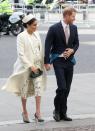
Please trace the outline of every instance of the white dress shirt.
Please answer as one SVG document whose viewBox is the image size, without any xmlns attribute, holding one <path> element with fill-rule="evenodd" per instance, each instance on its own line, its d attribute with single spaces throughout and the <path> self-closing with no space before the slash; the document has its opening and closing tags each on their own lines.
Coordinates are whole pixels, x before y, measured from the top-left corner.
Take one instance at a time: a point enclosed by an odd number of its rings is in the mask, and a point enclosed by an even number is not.
<svg viewBox="0 0 95 131">
<path fill-rule="evenodd" d="M 65 32 L 65 28 L 68 28 L 68 34 L 70 38 L 70 30 L 69 25 L 67 25 L 62 19 L 61 23 L 63 27 L 64 32 Z M 58 57 L 64 57 L 63 53 Z"/>
<path fill-rule="evenodd" d="M 68 30 L 69 37 L 70 35 L 70 29 L 69 25 L 67 25 L 62 19 L 61 24 L 62 22 L 62 26 L 64 30 L 65 33 L 65 29 L 67 26 Z"/>
</svg>

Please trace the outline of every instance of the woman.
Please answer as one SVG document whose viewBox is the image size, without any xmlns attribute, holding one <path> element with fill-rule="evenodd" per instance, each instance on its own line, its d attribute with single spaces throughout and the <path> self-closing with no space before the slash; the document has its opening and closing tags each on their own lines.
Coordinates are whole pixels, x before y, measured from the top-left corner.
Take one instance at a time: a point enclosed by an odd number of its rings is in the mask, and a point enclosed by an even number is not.
<svg viewBox="0 0 95 131">
<path fill-rule="evenodd" d="M 39 122 L 43 122 L 44 121 L 41 117 L 40 106 L 41 101 L 41 97 L 45 88 L 45 82 L 46 78 L 44 64 L 44 59 L 43 55 L 42 46 L 39 34 L 38 33 L 36 30 L 37 30 L 37 21 L 34 17 L 33 15 L 29 14 L 30 15 L 26 15 L 23 19 L 24 26 L 26 29 L 26 30 L 19 34 L 17 38 L 17 49 L 18 57 L 16 62 L 14 65 L 14 71 L 13 73 L 8 80 L 6 84 L 3 88 L 4 89 L 8 91 L 12 92 L 19 96 L 21 96 L 22 105 L 23 113 L 22 111 L 23 121 L 27 123 L 31 122 L 29 120 L 27 109 L 26 107 L 27 101 L 27 97 L 35 95 L 36 103 L 36 110 L 35 117 Z M 36 73 L 38 72 L 38 68 L 39 69 L 43 71 L 43 73 L 41 76 L 34 78 L 30 79 L 29 75 L 30 77 L 31 72 Z"/>
</svg>

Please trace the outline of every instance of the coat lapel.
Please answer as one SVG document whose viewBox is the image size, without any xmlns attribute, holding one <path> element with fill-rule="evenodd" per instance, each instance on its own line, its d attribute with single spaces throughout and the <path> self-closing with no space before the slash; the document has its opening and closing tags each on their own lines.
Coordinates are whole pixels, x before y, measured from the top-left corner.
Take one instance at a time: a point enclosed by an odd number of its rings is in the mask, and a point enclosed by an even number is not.
<svg viewBox="0 0 95 131">
<path fill-rule="evenodd" d="M 61 22 L 58 24 L 58 30 L 62 39 L 65 44 L 66 44 L 66 40 L 64 30 L 62 25 Z"/>
<path fill-rule="evenodd" d="M 33 54 L 34 52 L 35 54 L 34 49 L 34 45 L 33 47 L 34 44 L 31 39 L 28 33 L 27 32 L 26 30 L 26 37 L 27 35 L 26 39 L 27 38 L 29 42 L 29 46 L 31 46 Z"/>
<path fill-rule="evenodd" d="M 39 42 L 40 51 L 42 54 L 42 43 L 38 32 L 34 32 L 35 37 L 37 38 Z"/>
<path fill-rule="evenodd" d="M 72 39 L 73 34 L 73 30 L 72 25 L 68 26 L 70 27 L 70 36 L 68 41 L 68 45 L 69 45 Z"/>
<path fill-rule="evenodd" d="M 33 53 L 35 54 L 34 44 L 36 43 L 33 43 L 33 42 L 30 37 L 28 33 L 27 34 L 27 30 L 25 34 L 26 34 L 25 37 L 27 35 L 28 40 L 32 49 Z M 39 42 L 40 52 L 42 51 L 41 41 L 39 36 L 37 32 L 34 32 L 35 37 L 36 37 Z"/>
</svg>

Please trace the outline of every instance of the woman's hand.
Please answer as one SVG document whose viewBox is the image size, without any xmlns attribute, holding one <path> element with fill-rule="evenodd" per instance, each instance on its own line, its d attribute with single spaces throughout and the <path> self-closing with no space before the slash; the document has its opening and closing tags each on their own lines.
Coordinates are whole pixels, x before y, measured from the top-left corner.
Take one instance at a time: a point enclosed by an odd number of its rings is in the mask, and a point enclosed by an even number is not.
<svg viewBox="0 0 95 131">
<path fill-rule="evenodd" d="M 31 67 L 31 70 L 35 73 L 39 72 L 37 71 L 39 70 L 35 67 Z"/>
</svg>

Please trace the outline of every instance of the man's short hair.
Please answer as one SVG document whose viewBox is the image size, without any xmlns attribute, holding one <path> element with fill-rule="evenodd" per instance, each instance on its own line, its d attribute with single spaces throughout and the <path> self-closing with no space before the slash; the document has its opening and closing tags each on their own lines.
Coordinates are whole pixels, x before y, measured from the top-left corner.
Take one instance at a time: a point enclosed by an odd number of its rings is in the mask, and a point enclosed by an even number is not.
<svg viewBox="0 0 95 131">
<path fill-rule="evenodd" d="M 75 8 L 71 7 L 68 7 L 64 8 L 63 14 L 64 18 L 66 15 L 70 15 L 68 16 L 72 15 L 73 12 L 77 13 L 75 12 L 77 12 Z"/>
</svg>

